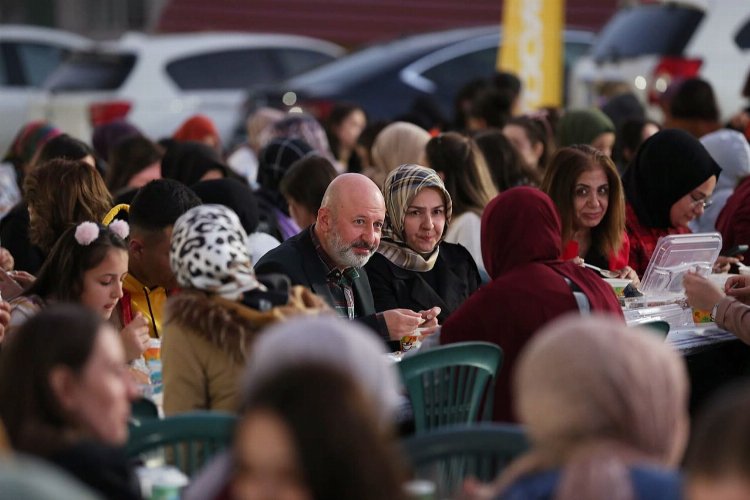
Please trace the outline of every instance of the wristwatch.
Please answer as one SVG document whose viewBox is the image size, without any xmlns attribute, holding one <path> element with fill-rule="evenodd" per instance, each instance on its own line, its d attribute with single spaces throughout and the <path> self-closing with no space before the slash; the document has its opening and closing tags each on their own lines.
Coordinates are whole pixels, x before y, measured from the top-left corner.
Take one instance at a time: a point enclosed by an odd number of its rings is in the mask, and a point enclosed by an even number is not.
<svg viewBox="0 0 750 500">
<path fill-rule="evenodd" d="M 716 321 L 716 316 L 718 312 L 719 302 L 718 302 L 712 307 L 710 315 L 711 321 Z"/>
</svg>

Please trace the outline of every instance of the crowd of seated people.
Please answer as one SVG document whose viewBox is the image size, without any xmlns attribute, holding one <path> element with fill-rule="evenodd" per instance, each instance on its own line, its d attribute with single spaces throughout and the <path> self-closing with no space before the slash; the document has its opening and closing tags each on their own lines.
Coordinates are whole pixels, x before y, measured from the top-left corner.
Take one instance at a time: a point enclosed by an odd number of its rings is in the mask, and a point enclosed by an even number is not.
<svg viewBox="0 0 750 500">
<path fill-rule="evenodd" d="M 522 423 L 531 447 L 489 483 L 468 480 L 459 495 L 474 499 L 577 498 L 730 498 L 748 491 L 750 469 L 734 444 L 745 436 L 746 396 L 710 404 L 690 446 L 684 475 L 679 469 L 690 434 L 686 364 L 676 351 L 645 330 L 629 329 L 615 290 L 589 264 L 630 281 L 637 289 L 661 236 L 719 231 L 728 247 L 745 243 L 750 147 L 742 133 L 720 129 L 706 83 L 698 78 L 676 83 L 664 128 L 639 116 L 606 115 L 615 108 L 520 111 L 518 79 L 504 72 L 491 80 L 473 82 L 458 94 L 454 124 L 405 111 L 401 121 L 372 123 L 358 103 L 337 103 L 327 117 L 261 108 L 247 120 L 248 140 L 230 151 L 207 116 L 197 115 L 160 137 L 149 137 L 122 119 L 96 128 L 89 144 L 44 121 L 24 124 L 0 166 L 0 449 L 8 448 L 11 461 L 39 460 L 69 475 L 68 487 L 80 497 L 142 498 L 133 462 L 124 454 L 132 403 L 140 396 L 152 398 L 165 417 L 191 412 L 226 412 L 238 416 L 231 444 L 192 479 L 185 498 L 407 499 L 408 466 L 396 436 L 413 432 L 413 415 L 396 364 L 407 338 L 422 336 L 424 350 L 478 340 L 498 345 L 504 354 L 485 413 L 496 422 Z M 750 345 L 750 277 L 729 276 L 723 288 L 701 273 L 687 272 L 682 287 L 692 308 L 709 311 L 715 324 Z M 741 252 L 714 261 L 715 274 L 738 269 L 744 257 Z M 0 492 L 5 463 L 0 457 Z"/>
</svg>

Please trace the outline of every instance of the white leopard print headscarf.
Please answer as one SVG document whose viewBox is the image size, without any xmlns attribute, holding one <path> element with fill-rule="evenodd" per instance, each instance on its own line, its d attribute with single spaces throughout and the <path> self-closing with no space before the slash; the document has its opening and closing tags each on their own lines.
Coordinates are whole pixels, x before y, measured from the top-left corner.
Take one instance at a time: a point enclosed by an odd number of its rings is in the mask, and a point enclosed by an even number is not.
<svg viewBox="0 0 750 500">
<path fill-rule="evenodd" d="M 245 292 L 256 289 L 266 290 L 256 279 L 246 244 L 247 236 L 235 212 L 221 205 L 208 204 L 194 207 L 180 217 L 175 223 L 171 239 L 170 252 L 170 264 L 180 286 L 217 294 L 227 299 L 236 300 Z"/>
</svg>

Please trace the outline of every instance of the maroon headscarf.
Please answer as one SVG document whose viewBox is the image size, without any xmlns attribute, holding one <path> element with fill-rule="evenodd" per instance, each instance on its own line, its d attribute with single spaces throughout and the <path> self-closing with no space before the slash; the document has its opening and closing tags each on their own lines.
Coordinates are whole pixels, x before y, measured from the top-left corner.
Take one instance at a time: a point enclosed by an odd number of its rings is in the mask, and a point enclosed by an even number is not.
<svg viewBox="0 0 750 500">
<path fill-rule="evenodd" d="M 586 295 L 593 311 L 612 313 L 622 321 L 622 311 L 612 288 L 593 271 L 559 259 L 561 254 L 561 223 L 554 204 L 546 194 L 536 188 L 518 187 L 502 192 L 486 206 L 482 219 L 482 252 L 485 265 L 492 282 L 479 290 L 451 315 L 442 327 L 441 342 L 446 343 L 474 340 L 490 341 L 497 344 L 504 350 L 505 360 L 496 384 L 494 419 L 502 421 L 512 421 L 510 384 L 513 365 L 522 348 L 535 332 L 549 321 L 578 308 L 571 289 L 564 279 L 565 276 Z"/>
</svg>

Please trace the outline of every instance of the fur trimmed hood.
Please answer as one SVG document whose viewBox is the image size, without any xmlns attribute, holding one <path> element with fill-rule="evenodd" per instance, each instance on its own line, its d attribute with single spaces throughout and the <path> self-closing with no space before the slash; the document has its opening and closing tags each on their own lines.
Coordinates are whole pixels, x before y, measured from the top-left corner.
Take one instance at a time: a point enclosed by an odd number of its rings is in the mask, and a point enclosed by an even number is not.
<svg viewBox="0 0 750 500">
<path fill-rule="evenodd" d="M 253 342 L 262 329 L 271 324 L 302 314 L 314 315 L 331 310 L 322 300 L 303 287 L 296 286 L 291 289 L 289 302 L 283 306 L 278 306 L 266 311 L 255 310 L 240 303 L 217 296 L 194 290 L 185 290 L 169 298 L 165 307 L 165 325 L 176 324 L 180 329 L 189 330 L 220 347 L 237 362 L 244 362 L 248 356 Z"/>
</svg>

